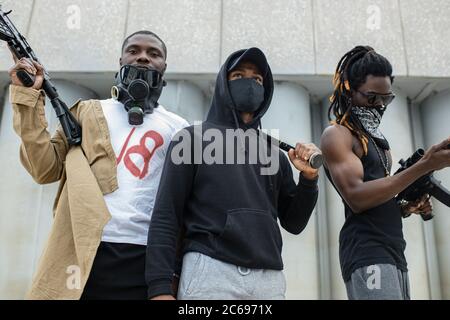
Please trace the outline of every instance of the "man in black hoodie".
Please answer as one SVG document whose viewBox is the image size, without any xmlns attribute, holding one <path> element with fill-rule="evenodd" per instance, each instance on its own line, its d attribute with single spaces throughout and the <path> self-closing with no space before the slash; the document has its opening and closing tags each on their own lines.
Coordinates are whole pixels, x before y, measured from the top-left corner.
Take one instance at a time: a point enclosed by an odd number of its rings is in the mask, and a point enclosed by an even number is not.
<svg viewBox="0 0 450 320">
<path fill-rule="evenodd" d="M 257 133 L 261 118 L 270 106 L 274 86 L 271 71 L 263 52 L 256 48 L 233 52 L 222 67 L 217 78 L 213 101 L 206 121 L 200 126 L 191 126 L 179 133 L 172 142 L 164 167 L 148 235 L 146 278 L 149 288 L 147 297 L 155 299 L 174 299 L 175 294 L 171 285 L 180 264 L 176 256 L 183 257 L 178 299 L 283 299 L 286 288 L 281 254 L 282 238 L 277 222 L 290 233 L 299 234 L 305 227 L 315 206 L 318 194 L 317 181 L 318 171 L 308 165 L 309 156 L 320 151 L 312 144 L 297 144 L 295 149 L 289 150 L 289 157 L 293 165 L 301 172 L 297 186 L 294 181 L 291 167 L 287 158 L 280 150 L 265 140 L 265 146 L 278 165 L 274 173 L 266 175 L 262 173 L 267 164 L 262 161 L 251 162 L 250 145 L 262 139 Z M 238 128 L 238 139 L 228 140 L 216 152 L 243 158 L 245 163 L 224 164 L 220 161 L 194 161 L 200 151 L 203 156 L 209 147 L 205 140 L 209 141 L 210 132 L 219 132 L 224 137 Z M 176 159 L 180 146 L 187 143 L 188 147 L 182 149 L 182 157 L 189 160 L 181 163 Z M 181 232 L 184 239 L 177 251 L 177 242 Z"/>
</svg>

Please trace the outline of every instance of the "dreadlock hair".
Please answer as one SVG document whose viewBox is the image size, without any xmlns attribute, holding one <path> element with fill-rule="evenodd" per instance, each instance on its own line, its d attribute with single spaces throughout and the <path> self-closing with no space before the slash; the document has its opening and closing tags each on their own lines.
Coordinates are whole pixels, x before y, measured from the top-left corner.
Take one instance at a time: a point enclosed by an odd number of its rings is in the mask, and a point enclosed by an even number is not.
<svg viewBox="0 0 450 320">
<path fill-rule="evenodd" d="M 390 63 L 386 58 L 379 54 L 370 46 L 357 46 L 346 54 L 339 60 L 333 80 L 334 87 L 334 91 L 330 99 L 331 104 L 328 111 L 328 117 L 331 123 L 336 123 L 346 127 L 361 141 L 366 156 L 368 149 L 368 139 L 361 127 L 359 123 L 351 113 L 352 103 L 351 101 L 352 91 L 356 90 L 365 83 L 368 75 L 384 77 L 389 76 L 392 84 L 394 78 L 392 75 L 392 67 Z M 336 118 L 332 121 L 331 113 Z"/>
</svg>

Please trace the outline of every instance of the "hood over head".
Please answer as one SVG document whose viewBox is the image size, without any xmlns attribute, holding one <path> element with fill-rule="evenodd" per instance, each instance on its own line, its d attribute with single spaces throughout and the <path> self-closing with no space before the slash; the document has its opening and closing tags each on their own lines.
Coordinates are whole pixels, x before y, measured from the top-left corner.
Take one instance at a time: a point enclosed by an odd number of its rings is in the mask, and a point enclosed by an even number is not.
<svg viewBox="0 0 450 320">
<path fill-rule="evenodd" d="M 212 103 L 207 117 L 207 121 L 221 125 L 230 126 L 236 128 L 238 127 L 244 129 L 253 128 L 257 128 L 260 124 L 261 119 L 268 109 L 270 105 L 273 94 L 274 86 L 272 74 L 269 65 L 263 52 L 259 48 L 252 48 L 239 50 L 231 54 L 222 66 L 217 77 Z M 255 111 L 252 122 L 244 124 L 231 96 L 228 84 L 228 75 L 241 61 L 248 61 L 254 63 L 260 70 L 263 76 L 264 96 L 264 100 L 260 107 Z"/>
</svg>

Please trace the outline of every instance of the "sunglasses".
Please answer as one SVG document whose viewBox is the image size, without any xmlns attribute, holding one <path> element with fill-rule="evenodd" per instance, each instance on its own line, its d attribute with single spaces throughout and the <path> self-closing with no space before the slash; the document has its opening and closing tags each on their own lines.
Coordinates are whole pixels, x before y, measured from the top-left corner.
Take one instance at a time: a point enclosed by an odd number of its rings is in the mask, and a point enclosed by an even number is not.
<svg viewBox="0 0 450 320">
<path fill-rule="evenodd" d="M 387 94 L 364 93 L 365 92 L 357 91 L 359 93 L 366 98 L 367 98 L 369 104 L 373 105 L 378 102 L 380 102 L 385 106 L 389 105 L 394 99 L 395 98 L 395 94 L 391 93 Z"/>
</svg>

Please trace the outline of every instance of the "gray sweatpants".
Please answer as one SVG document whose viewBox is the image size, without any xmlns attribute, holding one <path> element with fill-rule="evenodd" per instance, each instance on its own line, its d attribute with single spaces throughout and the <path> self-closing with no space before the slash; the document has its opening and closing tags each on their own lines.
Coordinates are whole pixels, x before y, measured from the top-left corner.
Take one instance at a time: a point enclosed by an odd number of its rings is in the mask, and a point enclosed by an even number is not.
<svg viewBox="0 0 450 320">
<path fill-rule="evenodd" d="M 353 272 L 349 281 L 345 283 L 349 300 L 410 300 L 410 292 L 408 274 L 396 268 L 396 266 L 389 264 L 378 264 L 359 268 Z"/>
<path fill-rule="evenodd" d="M 267 300 L 285 299 L 286 283 L 283 272 L 279 270 L 249 269 L 220 261 L 203 254 L 196 252 L 188 252 L 183 258 L 183 262 L 177 299 L 182 300 Z"/>
</svg>

